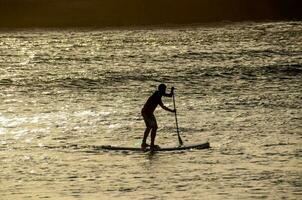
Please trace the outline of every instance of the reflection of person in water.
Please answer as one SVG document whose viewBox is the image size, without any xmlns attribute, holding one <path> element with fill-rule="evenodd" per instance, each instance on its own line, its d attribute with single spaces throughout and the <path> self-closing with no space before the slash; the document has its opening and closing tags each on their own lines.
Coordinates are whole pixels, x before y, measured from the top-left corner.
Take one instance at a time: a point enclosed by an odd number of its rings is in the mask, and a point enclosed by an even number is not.
<svg viewBox="0 0 302 200">
<path fill-rule="evenodd" d="M 142 150 L 144 150 L 149 146 L 146 142 L 148 136 L 150 131 L 151 131 L 151 139 L 150 148 L 151 150 L 158 149 L 159 149 L 159 146 L 154 144 L 157 128 L 158 128 L 155 116 L 154 117 L 154 112 L 157 106 L 158 105 L 159 105 L 165 110 L 175 113 L 176 112 L 175 108 L 174 110 L 170 109 L 163 105 L 162 100 L 161 101 L 162 96 L 171 97 L 173 96 L 174 88 L 173 86 L 171 89 L 170 95 L 166 93 L 166 86 L 165 84 L 161 84 L 158 86 L 158 90 L 153 93 L 148 99 L 141 111 L 143 117 L 146 125 L 146 129 L 145 130 L 144 135 L 141 146 Z"/>
</svg>

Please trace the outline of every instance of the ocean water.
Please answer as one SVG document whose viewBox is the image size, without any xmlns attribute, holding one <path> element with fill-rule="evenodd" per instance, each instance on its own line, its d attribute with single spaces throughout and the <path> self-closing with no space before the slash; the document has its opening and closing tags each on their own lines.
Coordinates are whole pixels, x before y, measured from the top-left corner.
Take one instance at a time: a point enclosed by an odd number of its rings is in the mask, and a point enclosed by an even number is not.
<svg viewBox="0 0 302 200">
<path fill-rule="evenodd" d="M 271 22 L 259 23 L 247 22 L 164 28 L 156 27 L 149 28 L 57 30 L 53 29 L 15 30 L 0 30 L 0 199 L 187 199 L 302 199 L 302 22 Z M 209 141 L 212 149 L 161 153 L 111 152 L 93 150 L 92 145 L 140 146 L 144 125 L 140 111 L 147 98 L 160 83 L 166 83 L 169 88 L 175 86 L 176 102 L 181 136 L 185 144 L 191 144 Z M 156 142 L 162 146 L 178 146 L 174 115 L 159 108 L 155 112 L 159 126 Z M 172 109 L 173 105 L 171 98 L 163 98 L 163 103 Z"/>
</svg>

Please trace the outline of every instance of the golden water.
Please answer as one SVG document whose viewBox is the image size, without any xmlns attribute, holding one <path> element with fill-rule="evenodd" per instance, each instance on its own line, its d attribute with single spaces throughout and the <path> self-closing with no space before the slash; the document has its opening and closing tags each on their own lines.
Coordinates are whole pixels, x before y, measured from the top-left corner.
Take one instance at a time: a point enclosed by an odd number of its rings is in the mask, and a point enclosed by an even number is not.
<svg viewBox="0 0 302 200">
<path fill-rule="evenodd" d="M 195 27 L 111 30 L 26 30 L 0 31 L 0 199 L 191 199 L 301 199 L 302 193 L 301 152 L 302 106 L 302 22 L 275 22 L 271 23 L 247 23 L 210 25 Z M 181 136 L 185 144 L 197 143 L 209 140 L 212 148 L 208 150 L 198 150 L 154 154 L 131 152 L 109 152 L 95 151 L 89 146 L 99 145 L 139 146 L 144 129 L 140 110 L 148 96 L 154 91 L 159 83 L 166 83 L 168 87 L 176 87 L 176 100 Z M 159 125 L 157 143 L 162 146 L 176 146 L 177 140 L 173 114 L 157 109 L 156 114 Z M 173 106 L 171 98 L 164 98 L 163 102 L 169 107 Z"/>
</svg>

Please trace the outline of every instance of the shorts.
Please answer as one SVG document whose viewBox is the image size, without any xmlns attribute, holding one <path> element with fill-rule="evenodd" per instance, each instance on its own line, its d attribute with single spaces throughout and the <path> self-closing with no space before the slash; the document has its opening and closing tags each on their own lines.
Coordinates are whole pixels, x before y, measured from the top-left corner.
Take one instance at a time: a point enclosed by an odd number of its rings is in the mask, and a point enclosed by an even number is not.
<svg viewBox="0 0 302 200">
<path fill-rule="evenodd" d="M 158 128 L 156 119 L 154 115 L 153 114 L 151 115 L 142 114 L 143 117 L 146 125 L 148 128 Z"/>
</svg>

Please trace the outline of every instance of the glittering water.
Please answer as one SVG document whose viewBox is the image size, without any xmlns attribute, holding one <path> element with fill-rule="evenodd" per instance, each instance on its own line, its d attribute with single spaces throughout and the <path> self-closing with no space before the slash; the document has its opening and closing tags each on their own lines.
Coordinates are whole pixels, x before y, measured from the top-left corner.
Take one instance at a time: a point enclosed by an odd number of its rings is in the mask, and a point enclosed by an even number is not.
<svg viewBox="0 0 302 200">
<path fill-rule="evenodd" d="M 302 199 L 302 147 L 302 22 L 276 22 L 271 23 L 249 23 L 208 25 L 196 27 L 112 30 L 36 30 L 0 31 L 0 199 L 200 199 Z M 181 152 L 149 154 L 145 153 L 92 151 L 91 145 L 108 145 L 139 146 L 144 128 L 144 123 L 140 115 L 140 110 L 146 100 L 160 82 L 176 88 L 176 101 L 182 138 L 186 144 L 197 143 L 209 140 L 212 146 L 211 150 L 196 150 Z M 163 146 L 176 146 L 177 140 L 173 115 L 159 108 L 156 112 L 159 125 L 157 143 Z M 165 97 L 164 102 L 169 108 L 173 106 L 171 99 Z"/>
</svg>

